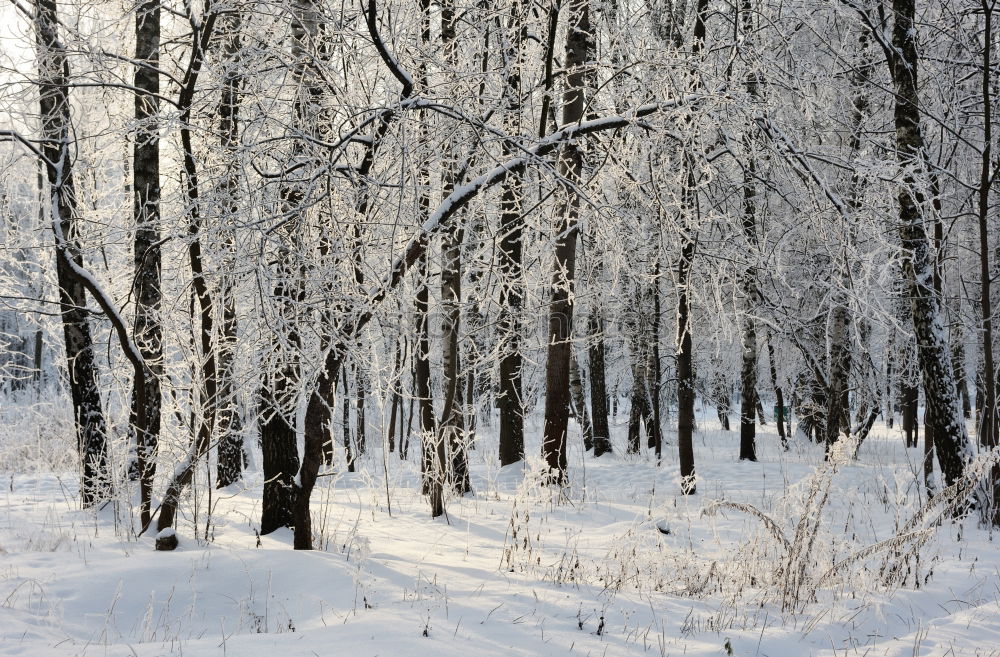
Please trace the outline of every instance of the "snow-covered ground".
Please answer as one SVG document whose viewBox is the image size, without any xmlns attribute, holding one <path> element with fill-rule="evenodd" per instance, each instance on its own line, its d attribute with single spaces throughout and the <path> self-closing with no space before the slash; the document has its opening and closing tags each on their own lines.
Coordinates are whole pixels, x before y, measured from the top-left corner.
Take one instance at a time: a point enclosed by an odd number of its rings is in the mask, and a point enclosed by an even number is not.
<svg viewBox="0 0 1000 657">
<path fill-rule="evenodd" d="M 673 436 L 659 469 L 650 454 L 625 455 L 620 424 L 613 457 L 583 457 L 578 430 L 571 424 L 570 487 L 561 493 L 539 484 L 540 459 L 501 471 L 496 465 L 496 439 L 486 429 L 472 458 L 474 495 L 448 501 L 448 519 L 431 520 L 419 487 L 416 454 L 406 464 L 390 453 L 387 478 L 380 449 L 370 448 L 358 473 L 329 473 L 313 495 L 313 512 L 322 550 L 294 552 L 288 531 L 257 538 L 262 478 L 252 471 L 244 488 L 213 492 L 211 515 L 205 490 L 187 502 L 178 530 L 182 545 L 175 553 L 155 553 L 150 535 L 135 539 L 122 529 L 129 510 L 110 505 L 96 514 L 79 510 L 73 473 L 4 472 L 0 481 L 0 654 L 39 657 L 70 655 L 396 656 L 567 655 L 907 656 L 1000 656 L 1000 552 L 972 517 L 961 523 L 906 522 L 924 502 L 919 449 L 905 449 L 899 431 L 878 426 L 854 461 L 824 466 L 820 447 L 797 440 L 783 453 L 771 423 L 759 430 L 757 463 L 738 462 L 738 432 L 724 432 L 703 416 L 695 439 L 698 495 L 681 497 Z M 714 499 L 750 505 L 741 509 L 723 506 L 706 514 Z M 902 533 L 898 540 L 867 553 L 858 551 Z"/>
</svg>

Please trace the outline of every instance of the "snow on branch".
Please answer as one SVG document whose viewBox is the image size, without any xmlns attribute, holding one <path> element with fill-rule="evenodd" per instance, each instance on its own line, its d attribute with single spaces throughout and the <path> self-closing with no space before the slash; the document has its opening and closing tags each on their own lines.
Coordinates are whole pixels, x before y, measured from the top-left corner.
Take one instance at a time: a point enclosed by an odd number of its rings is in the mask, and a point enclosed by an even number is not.
<svg viewBox="0 0 1000 657">
<path fill-rule="evenodd" d="M 356 334 L 372 319 L 374 307 L 381 303 L 390 291 L 399 285 L 408 270 L 421 256 L 427 248 L 426 238 L 447 224 L 454 215 L 471 201 L 481 192 L 504 180 L 508 175 L 519 172 L 532 162 L 536 162 L 562 145 L 575 139 L 593 134 L 622 128 L 632 125 L 639 119 L 658 113 L 696 104 L 706 98 L 706 94 L 688 94 L 676 99 L 642 105 L 630 112 L 590 120 L 563 127 L 541 139 L 533 147 L 525 148 L 522 154 L 506 161 L 455 189 L 428 217 L 415 236 L 409 242 L 403 252 L 394 262 L 390 270 L 377 289 L 369 293 L 367 307 L 348 329 L 348 335 Z"/>
</svg>

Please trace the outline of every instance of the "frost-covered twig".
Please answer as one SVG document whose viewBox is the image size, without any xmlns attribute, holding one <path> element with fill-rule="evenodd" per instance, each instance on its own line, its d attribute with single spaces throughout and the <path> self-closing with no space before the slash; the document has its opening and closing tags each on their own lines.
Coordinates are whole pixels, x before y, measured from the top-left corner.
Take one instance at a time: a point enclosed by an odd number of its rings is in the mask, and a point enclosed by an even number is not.
<svg viewBox="0 0 1000 657">
<path fill-rule="evenodd" d="M 714 500 L 702 510 L 702 516 L 714 516 L 719 509 L 731 509 L 739 511 L 758 518 L 770 533 L 775 538 L 780 542 L 787 552 L 791 549 L 791 544 L 785 536 L 779 525 L 769 516 L 755 506 L 750 504 L 721 500 Z"/>
</svg>

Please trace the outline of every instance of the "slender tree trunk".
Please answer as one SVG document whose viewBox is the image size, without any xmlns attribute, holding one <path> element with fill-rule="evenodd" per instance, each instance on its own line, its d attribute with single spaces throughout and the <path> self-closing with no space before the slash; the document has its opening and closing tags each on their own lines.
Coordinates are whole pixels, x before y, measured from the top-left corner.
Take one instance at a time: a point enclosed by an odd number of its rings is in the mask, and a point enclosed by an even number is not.
<svg viewBox="0 0 1000 657">
<path fill-rule="evenodd" d="M 390 387 L 390 417 L 388 425 L 388 433 L 387 440 L 389 453 L 392 453 L 395 449 L 395 443 L 397 418 L 402 412 L 402 399 L 400 391 L 400 381 L 402 374 L 402 366 L 405 359 L 402 348 L 402 343 L 401 338 L 397 338 L 395 346 L 395 354 Z M 402 439 L 401 431 L 400 433 L 400 439 Z"/>
<path fill-rule="evenodd" d="M 961 398 L 962 406 L 962 411 L 964 419 L 970 419 L 972 415 L 972 408 L 966 368 L 966 354 L 964 342 L 964 336 L 961 325 L 955 327 L 952 337 L 951 343 L 952 355 L 952 365 L 956 376 L 958 392 Z"/>
<path fill-rule="evenodd" d="M 781 443 L 784 450 L 788 452 L 788 437 L 786 433 L 784 424 L 785 420 L 785 414 L 784 397 L 782 387 L 778 385 L 778 381 L 775 357 L 775 353 L 770 336 L 766 340 L 767 344 L 769 364 L 772 387 L 775 392 L 776 405 L 775 418 Z"/>
<path fill-rule="evenodd" d="M 585 395 L 580 366 L 575 353 L 571 353 L 570 360 L 570 379 L 569 383 L 574 414 L 581 428 L 585 450 L 593 450 L 594 440 L 594 435 L 585 399 Z"/>
<path fill-rule="evenodd" d="M 348 371 L 348 367 L 344 366 L 341 370 L 342 402 L 342 431 L 343 445 L 345 452 L 345 462 L 348 472 L 356 472 L 356 462 L 355 451 L 352 443 L 350 413 L 350 405 Z"/>
<path fill-rule="evenodd" d="M 147 430 L 136 434 L 137 466 L 142 494 L 141 511 L 144 526 L 148 523 L 150 498 L 155 471 L 160 422 L 162 358 L 162 331 L 160 319 L 161 292 L 160 287 L 161 272 L 160 233 L 159 97 L 160 0 L 144 0 L 136 11 L 135 36 L 135 60 L 142 65 L 136 67 L 134 82 L 137 92 L 134 97 L 134 116 L 137 127 L 133 149 L 133 217 L 136 228 L 134 238 L 134 259 L 136 311 L 132 335 L 152 375 L 133 382 L 133 386 L 145 385 Z M 137 409 L 132 409 L 132 424 L 134 428 L 138 415 Z M 133 390 L 132 403 L 136 404 L 140 396 Z"/>
<path fill-rule="evenodd" d="M 521 316 L 524 294 L 522 247 L 524 228 L 522 205 L 524 190 L 522 174 L 516 173 L 507 177 L 502 187 L 500 200 L 501 230 L 499 254 L 500 288 L 499 315 L 498 320 L 500 337 L 499 392 L 497 399 L 500 423 L 499 438 L 499 454 L 501 467 L 524 459 L 524 428 L 522 392 Z M 523 2 L 514 0 L 506 33 L 508 46 L 502 52 L 506 72 L 503 89 L 505 108 L 504 121 L 509 134 L 521 134 L 521 78 L 522 48 L 526 35 Z M 514 146 L 505 139 L 501 145 L 502 157 L 514 157 Z"/>
<path fill-rule="evenodd" d="M 367 449 L 366 408 L 366 389 L 367 383 L 365 373 L 355 358 L 354 374 L 356 391 L 355 408 L 355 440 L 358 456 L 366 455 Z"/>
<path fill-rule="evenodd" d="M 190 58 L 177 103 L 180 110 L 181 138 L 188 225 L 188 254 L 192 275 L 192 315 L 197 302 L 197 321 L 192 321 L 198 334 L 195 342 L 200 370 L 201 385 L 198 394 L 200 415 L 192 420 L 195 436 L 186 458 L 172 476 L 161 504 L 157 525 L 156 550 L 172 550 L 178 545 L 175 533 L 163 533 L 172 528 L 181 493 L 193 479 L 196 467 L 201 457 L 207 455 L 215 428 L 218 388 L 215 348 L 214 307 L 205 276 L 201 246 L 202 226 L 199 179 L 191 132 L 191 109 L 206 50 L 211 41 L 218 14 L 208 2 L 204 8 L 204 19 L 193 33 Z"/>
<path fill-rule="evenodd" d="M 756 210 L 756 173 L 757 163 L 752 151 L 754 147 L 753 140 L 747 135 L 746 142 L 752 152 L 745 168 L 743 187 L 743 233 L 747 244 L 749 261 L 742 281 L 743 311 L 740 428 L 740 460 L 757 461 L 755 443 L 756 425 L 755 421 L 757 397 L 757 346 L 756 323 L 753 316 L 759 299 L 756 260 L 758 246 Z M 751 48 L 754 31 L 753 11 L 750 0 L 743 0 L 740 13 L 744 47 Z M 757 75 L 752 69 L 747 75 L 745 82 L 747 93 L 755 100 L 760 98 Z"/>
<path fill-rule="evenodd" d="M 223 74 L 221 100 L 219 107 L 221 145 L 226 158 L 223 186 L 223 269 L 218 294 L 222 312 L 221 330 L 218 341 L 218 430 L 217 487 L 223 488 L 240 480 L 245 464 L 242 425 L 237 395 L 235 360 L 238 337 L 234 271 L 237 259 L 235 221 L 240 210 L 239 199 L 238 165 L 240 92 L 242 83 L 241 39 L 242 19 L 239 11 L 223 17 Z"/>
<path fill-rule="evenodd" d="M 429 496 L 432 517 L 438 517 L 444 514 L 444 483 L 446 458 L 444 441 L 437 440 L 431 386 L 429 325 L 428 311 L 429 307 L 428 268 L 426 253 L 428 239 L 425 234 L 422 239 L 422 255 L 416 263 L 415 321 L 416 325 L 415 366 L 415 390 L 419 405 L 419 413 L 422 442 L 422 493 Z M 430 172 L 426 163 L 421 164 L 418 175 L 422 189 L 418 199 L 420 216 L 425 217 L 430 214 L 430 198 L 427 192 L 430 182 Z M 431 41 L 430 0 L 419 0 L 421 27 L 420 40 L 423 48 L 429 51 Z M 427 112 L 419 111 L 421 143 L 429 143 L 429 129 Z M 426 63 L 422 61 L 418 64 L 417 87 L 423 89 L 427 87 L 427 76 Z"/>
<path fill-rule="evenodd" d="M 590 381 L 590 401 L 592 412 L 591 417 L 594 457 L 599 457 L 612 451 L 608 418 L 608 405 L 605 360 L 604 315 L 597 290 L 603 281 L 604 261 L 603 253 L 597 250 L 596 240 L 592 234 L 588 238 L 589 253 L 594 262 L 590 284 L 595 293 L 591 295 L 587 332 L 589 337 L 588 350 Z"/>
<path fill-rule="evenodd" d="M 849 311 L 846 305 L 846 295 L 842 289 L 835 297 L 834 306 L 831 310 L 829 336 L 830 354 L 828 360 L 829 365 L 828 382 L 825 441 L 825 450 L 827 459 L 832 447 L 837 440 L 845 423 L 843 404 L 843 394 L 847 386 L 848 365 L 850 357 L 848 340 L 849 336 Z M 842 271 L 840 277 L 841 284 L 850 277 Z M 846 268 L 848 263 L 842 262 L 841 267 Z M 849 417 L 845 420 L 849 423 Z"/>
<path fill-rule="evenodd" d="M 591 342 L 588 351 L 590 370 L 590 394 L 594 439 L 594 456 L 598 457 L 612 451 L 608 416 L 605 364 L 604 319 L 601 310 L 592 306 L 589 321 L 588 332 L 591 336 Z"/>
<path fill-rule="evenodd" d="M 901 422 L 907 447 L 917 447 L 919 430 L 918 432 L 917 412 L 919 393 L 919 387 L 911 383 L 907 382 L 901 386 Z"/>
<path fill-rule="evenodd" d="M 438 439 L 451 455 L 446 478 L 457 493 L 461 495 L 471 491 L 467 457 L 464 444 L 464 412 L 459 339 L 461 316 L 462 247 L 464 240 L 464 227 L 460 220 L 444 232 L 441 278 L 441 294 L 443 315 L 442 338 L 442 388 L 443 404 Z M 443 0 L 441 7 L 441 37 L 444 48 L 444 57 L 452 71 L 457 69 L 455 10 L 453 0 Z M 455 161 L 457 144 L 451 139 L 447 139 L 444 150 L 443 197 L 447 198 L 454 190 L 459 172 Z"/>
<path fill-rule="evenodd" d="M 983 147 L 981 155 L 980 182 L 978 192 L 978 215 L 981 292 L 980 303 L 982 323 L 984 401 L 980 420 L 979 441 L 983 447 L 993 448 L 1000 444 L 1000 418 L 997 411 L 996 375 L 993 347 L 993 326 L 991 288 L 992 271 L 989 256 L 990 191 L 994 176 L 992 157 L 992 129 L 993 125 L 991 79 L 994 75 L 992 63 L 992 21 L 996 3 L 989 0 L 981 0 L 980 4 L 984 17 L 984 31 L 982 59 Z M 992 485 L 992 506 L 989 517 L 993 526 L 1000 526 L 1000 465 L 994 465 L 991 471 Z"/>
<path fill-rule="evenodd" d="M 677 284 L 678 298 L 677 313 L 676 362 L 678 395 L 678 444 L 682 494 L 691 495 L 696 494 L 696 478 L 693 447 L 695 392 L 695 376 L 693 364 L 693 343 L 691 335 L 690 301 L 689 297 L 690 271 L 695 252 L 695 243 L 693 237 L 686 232 L 682 234 L 682 245 L 677 267 Z M 696 190 L 692 161 L 688 158 L 687 188 L 684 194 L 689 198 L 687 207 L 692 210 L 697 202 L 695 198 Z M 728 423 L 728 413 L 724 416 Z"/>
<path fill-rule="evenodd" d="M 295 528 L 295 549 L 311 549 L 311 523 L 308 504 L 318 463 L 322 458 L 322 440 L 310 432 L 306 437 L 303 461 L 310 459 L 308 472 L 299 477 L 300 461 L 297 445 L 295 420 L 300 372 L 301 339 L 298 327 L 302 319 L 300 306 L 304 298 L 304 269 L 301 263 L 303 225 L 307 208 L 304 184 L 297 180 L 285 182 L 280 192 L 283 212 L 287 218 L 276 233 L 278 239 L 276 277 L 273 299 L 277 302 L 277 337 L 268 355 L 264 372 L 270 381 L 264 381 L 261 399 L 261 435 L 263 451 L 264 489 L 262 504 L 262 533 L 268 533 L 282 526 Z M 296 86 L 294 114 L 297 129 L 308 135 L 317 135 L 320 110 L 318 103 L 324 92 L 311 62 L 316 57 L 321 18 L 318 6 L 311 0 L 296 0 L 291 9 L 292 71 Z M 291 160 L 307 158 L 305 140 L 295 139 Z M 320 385 L 329 385 L 330 373 L 326 368 Z M 291 173 L 292 178 L 301 179 L 301 173 Z"/>
<path fill-rule="evenodd" d="M 543 451 L 553 482 L 565 484 L 567 466 L 566 435 L 570 397 L 569 384 L 573 312 L 573 288 L 575 273 L 579 209 L 579 198 L 574 190 L 564 186 L 565 197 L 556 229 L 555 261 L 551 293 L 546 370 L 546 394 Z M 589 0 L 569 0 L 568 11 L 569 15 L 565 48 L 566 84 L 563 95 L 562 123 L 569 126 L 584 119 L 586 68 L 594 50 L 593 36 L 590 29 Z M 574 186 L 580 183 L 583 166 L 583 152 L 575 142 L 564 144 L 558 158 L 558 172 L 561 178 Z"/>
</svg>

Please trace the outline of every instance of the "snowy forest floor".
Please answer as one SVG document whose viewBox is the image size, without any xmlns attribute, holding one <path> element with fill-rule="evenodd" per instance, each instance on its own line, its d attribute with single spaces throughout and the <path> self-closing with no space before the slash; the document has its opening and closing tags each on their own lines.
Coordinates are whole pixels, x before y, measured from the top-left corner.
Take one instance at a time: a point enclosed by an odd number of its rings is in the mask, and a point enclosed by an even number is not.
<svg viewBox="0 0 1000 657">
<path fill-rule="evenodd" d="M 204 486 L 182 506 L 177 552 L 156 553 L 151 535 L 130 539 L 122 529 L 131 510 L 111 503 L 98 513 L 80 511 L 72 472 L 4 472 L 0 478 L 0 654 L 39 657 L 70 655 L 397 656 L 585 655 L 762 656 L 1000 656 L 1000 551 L 974 518 L 903 535 L 868 554 L 858 551 L 899 534 L 907 519 L 924 503 L 919 449 L 905 449 L 900 431 L 878 425 L 853 462 L 824 467 L 822 448 L 798 439 L 783 453 L 772 423 L 758 429 L 758 463 L 737 462 L 739 433 L 718 431 L 718 422 L 703 415 L 694 439 L 699 493 L 681 497 L 674 437 L 669 432 L 660 469 L 650 453 L 625 455 L 623 415 L 613 429 L 615 453 L 598 459 L 582 454 L 579 432 L 571 423 L 570 486 L 561 493 L 539 484 L 539 423 L 529 421 L 528 463 L 500 470 L 496 464 L 496 438 L 485 426 L 471 455 L 473 495 L 448 500 L 448 519 L 431 520 L 419 486 L 419 460 L 388 454 L 388 478 L 377 445 L 362 458 L 358 473 L 334 472 L 320 479 L 312 504 L 321 550 L 294 552 L 289 531 L 257 538 L 262 479 L 252 470 L 244 487 L 213 491 L 211 515 Z M 702 513 L 714 499 L 750 504 L 775 521 L 773 531 L 748 508 Z M 796 532 L 801 517 L 821 519 L 815 531 Z"/>
</svg>

